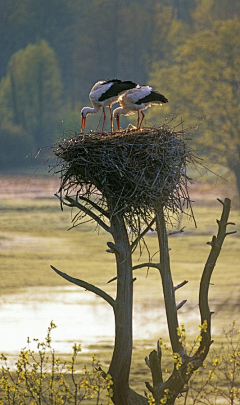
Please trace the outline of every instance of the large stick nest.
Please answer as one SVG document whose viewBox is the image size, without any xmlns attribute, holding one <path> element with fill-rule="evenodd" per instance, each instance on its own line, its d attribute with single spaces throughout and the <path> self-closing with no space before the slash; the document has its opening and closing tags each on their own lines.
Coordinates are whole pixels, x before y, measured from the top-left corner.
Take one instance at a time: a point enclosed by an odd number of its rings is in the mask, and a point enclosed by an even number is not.
<svg viewBox="0 0 240 405">
<path fill-rule="evenodd" d="M 89 205 L 86 201 L 93 201 L 112 215 L 122 212 L 127 224 L 131 231 L 138 232 L 143 223 L 148 224 L 153 217 L 156 204 L 160 204 L 164 206 L 169 217 L 183 211 L 186 202 L 191 205 L 188 193 L 188 179 L 186 173 L 186 165 L 194 159 L 186 137 L 185 131 L 177 131 L 166 127 L 154 128 L 138 131 L 118 132 L 112 136 L 108 134 L 101 137 L 98 133 L 86 134 L 76 134 L 69 139 L 69 134 L 65 133 L 68 139 L 63 139 L 53 152 L 57 157 L 57 166 L 61 168 L 61 184 L 60 191 L 65 195 L 73 194 Z"/>
</svg>

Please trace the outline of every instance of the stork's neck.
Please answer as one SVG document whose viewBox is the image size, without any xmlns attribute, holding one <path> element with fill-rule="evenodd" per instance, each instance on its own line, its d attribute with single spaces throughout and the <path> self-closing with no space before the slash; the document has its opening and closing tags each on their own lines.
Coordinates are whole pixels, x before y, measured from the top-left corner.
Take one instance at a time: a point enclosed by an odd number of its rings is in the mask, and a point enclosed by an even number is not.
<svg viewBox="0 0 240 405">
<path fill-rule="evenodd" d="M 113 117 L 116 118 L 121 115 L 124 115 L 129 113 L 130 109 L 129 108 L 125 108 L 120 107 L 116 108 L 113 112 Z"/>
<path fill-rule="evenodd" d="M 82 116 L 85 117 L 88 115 L 86 114 L 92 114 L 96 113 L 100 110 L 101 106 L 94 105 L 94 107 L 84 107 L 81 111 Z"/>
</svg>

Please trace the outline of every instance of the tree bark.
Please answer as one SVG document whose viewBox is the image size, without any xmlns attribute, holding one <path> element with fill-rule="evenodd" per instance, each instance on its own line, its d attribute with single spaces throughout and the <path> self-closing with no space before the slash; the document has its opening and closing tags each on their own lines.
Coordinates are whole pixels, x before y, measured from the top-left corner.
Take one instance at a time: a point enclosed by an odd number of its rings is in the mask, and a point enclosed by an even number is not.
<svg viewBox="0 0 240 405">
<path fill-rule="evenodd" d="M 160 253 L 160 271 L 162 282 L 166 313 L 170 339 L 173 352 L 176 353 L 180 353 L 182 349 L 179 339 L 178 333 L 179 327 L 177 314 L 177 310 L 175 298 L 175 290 L 173 284 L 170 266 L 170 262 L 168 242 L 168 238 L 163 210 L 163 206 L 159 205 L 156 208 L 156 228 L 158 237 Z"/>
<path fill-rule="evenodd" d="M 117 405 L 129 404 L 128 399 L 130 394 L 129 383 L 129 377 L 132 352 L 132 315 L 133 295 L 132 262 L 131 249 L 124 221 L 121 215 L 113 215 L 111 221 L 111 231 L 116 247 L 115 253 L 117 268 L 117 293 L 114 312 L 115 316 L 115 343 L 113 355 L 109 369 L 109 373 L 111 376 L 114 384 L 113 387 L 113 395 L 112 402 Z"/>
</svg>

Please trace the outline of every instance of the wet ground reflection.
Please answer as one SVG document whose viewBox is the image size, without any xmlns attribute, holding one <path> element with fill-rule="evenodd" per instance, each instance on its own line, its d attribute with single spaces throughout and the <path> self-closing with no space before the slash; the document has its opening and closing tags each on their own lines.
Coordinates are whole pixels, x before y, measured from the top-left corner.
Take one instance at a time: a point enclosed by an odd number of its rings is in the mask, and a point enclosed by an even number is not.
<svg viewBox="0 0 240 405">
<path fill-rule="evenodd" d="M 88 350 L 88 345 L 113 345 L 114 339 L 114 319 L 112 308 L 100 298 L 91 293 L 75 287 L 70 286 L 65 288 L 59 287 L 32 287 L 25 290 L 24 292 L 12 295 L 4 295 L 0 297 L 0 318 L 1 330 L 5 332 L 0 334 L 0 342 L 1 352 L 8 354 L 15 354 L 25 347 L 27 342 L 27 336 L 32 340 L 37 337 L 41 342 L 46 337 L 47 329 L 52 319 L 57 326 L 52 332 L 53 346 L 56 351 L 62 353 L 71 353 L 73 343 L 81 343 L 83 352 Z M 159 306 L 138 303 L 135 305 L 133 331 L 135 341 L 141 341 L 145 345 L 147 340 L 152 340 L 167 334 L 164 311 L 160 312 Z M 191 319 L 188 317 L 187 323 L 191 324 L 193 319 L 191 314 Z M 194 322 L 197 322 L 197 314 L 193 314 Z"/>
</svg>

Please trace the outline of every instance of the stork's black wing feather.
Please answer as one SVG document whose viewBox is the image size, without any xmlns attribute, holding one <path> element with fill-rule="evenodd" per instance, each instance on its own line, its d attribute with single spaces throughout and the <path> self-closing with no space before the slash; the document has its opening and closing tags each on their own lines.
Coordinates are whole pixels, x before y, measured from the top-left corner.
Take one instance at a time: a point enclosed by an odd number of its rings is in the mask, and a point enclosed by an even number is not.
<svg viewBox="0 0 240 405">
<path fill-rule="evenodd" d="M 143 103 L 144 104 L 154 102 L 167 103 L 168 101 L 169 100 L 159 93 L 155 91 L 150 91 L 152 92 L 148 95 L 138 100 L 135 104 L 139 105 Z"/>
<path fill-rule="evenodd" d="M 111 81 L 110 79 L 109 81 L 102 83 L 104 84 L 108 83 L 113 82 L 113 85 L 104 93 L 103 93 L 99 99 L 99 101 L 103 101 L 112 97 L 116 97 L 123 92 L 131 89 L 136 87 L 138 85 L 137 84 L 131 81 L 123 81 L 115 79 Z"/>
</svg>

